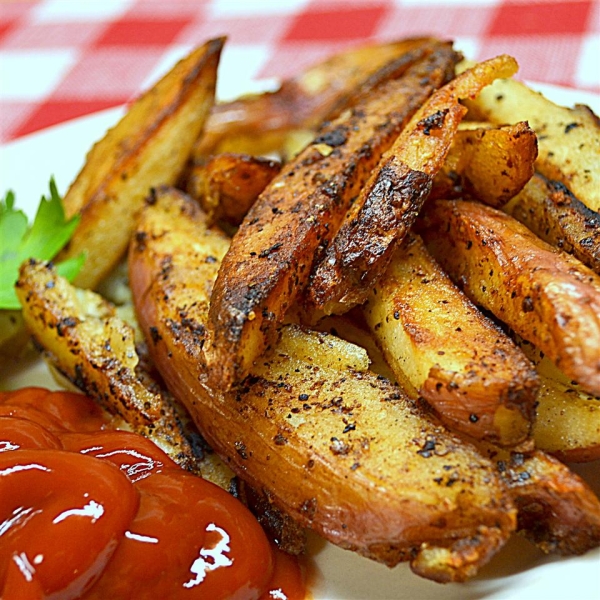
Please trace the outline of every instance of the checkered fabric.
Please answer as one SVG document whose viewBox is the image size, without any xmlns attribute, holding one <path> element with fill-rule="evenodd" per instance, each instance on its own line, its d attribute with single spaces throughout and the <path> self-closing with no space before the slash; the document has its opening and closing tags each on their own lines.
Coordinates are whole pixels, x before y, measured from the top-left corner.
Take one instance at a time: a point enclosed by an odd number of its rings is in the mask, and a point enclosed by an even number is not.
<svg viewBox="0 0 600 600">
<path fill-rule="evenodd" d="M 469 58 L 482 59 L 507 51 L 521 62 L 520 78 L 600 92 L 600 2 L 588 0 L 523 1 L 519 0 L 157 0 L 43 0 L 21 1 L 0 0 L 0 142 L 5 142 L 63 121 L 127 102 L 145 88 L 187 51 L 209 38 L 227 34 L 228 40 L 222 63 L 219 93 L 223 96 L 258 79 L 286 77 L 328 55 L 352 45 L 419 34 L 431 34 L 452 39 Z"/>
</svg>

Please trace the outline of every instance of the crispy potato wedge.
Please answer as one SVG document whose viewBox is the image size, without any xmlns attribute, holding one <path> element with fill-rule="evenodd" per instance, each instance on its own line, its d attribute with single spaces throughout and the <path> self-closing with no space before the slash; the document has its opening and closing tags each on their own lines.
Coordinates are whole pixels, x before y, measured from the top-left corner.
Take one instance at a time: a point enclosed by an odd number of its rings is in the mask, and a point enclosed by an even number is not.
<svg viewBox="0 0 600 600">
<path fill-rule="evenodd" d="M 137 432 L 150 438 L 181 466 L 198 473 L 200 456 L 196 453 L 183 433 L 181 422 L 168 396 L 138 368 L 139 360 L 135 346 L 133 329 L 117 317 L 113 306 L 93 292 L 76 288 L 58 275 L 51 263 L 32 260 L 22 265 L 16 290 L 23 307 L 24 320 L 37 345 L 44 349 L 44 356 L 53 366 L 79 389 L 98 401 L 108 413 L 119 418 Z"/>
<path fill-rule="evenodd" d="M 192 154 L 194 162 L 200 162 L 210 155 L 226 152 L 241 152 L 257 155 L 279 151 L 288 136 L 295 131 L 315 130 L 334 112 L 339 113 L 342 107 L 347 105 L 360 87 L 372 89 L 375 74 L 392 62 L 406 60 L 407 53 L 434 43 L 433 38 L 415 38 L 355 48 L 337 54 L 309 68 L 295 77 L 284 80 L 276 91 L 244 96 L 233 101 L 216 104 L 206 124 L 206 130 L 196 143 Z M 370 86 L 361 86 L 366 80 L 371 82 Z M 381 76 L 390 75 L 387 69 Z"/>
<path fill-rule="evenodd" d="M 590 395 L 583 391 L 579 385 L 567 377 L 551 362 L 549 358 L 524 339 L 517 338 L 516 342 L 535 365 L 540 379 L 540 390 L 538 394 L 533 434 L 536 447 L 549 453 L 564 461 L 571 462 L 585 462 L 600 459 L 600 397 Z"/>
<path fill-rule="evenodd" d="M 580 555 L 600 545 L 600 501 L 584 480 L 558 460 L 539 450 L 528 453 L 512 452 L 489 445 L 482 448 L 491 459 L 495 461 L 503 479 L 507 485 L 518 509 L 518 527 L 520 532 L 544 552 L 549 554 Z"/>
<path fill-rule="evenodd" d="M 511 79 L 503 79 L 497 81 L 476 98 L 465 102 L 476 118 L 482 118 L 498 125 L 514 123 L 518 121 L 527 121 L 538 137 L 539 153 L 536 162 L 536 169 L 548 178 L 562 182 L 590 209 L 600 212 L 600 123 L 597 116 L 587 106 L 577 105 L 573 108 L 559 106 L 522 83 Z"/>
<path fill-rule="evenodd" d="M 215 222 L 222 221 L 234 226 L 238 226 L 252 205 L 271 180 L 279 173 L 281 166 L 278 161 L 241 154 L 224 153 L 210 157 L 203 164 L 194 166 L 188 176 L 186 191 L 193 197 L 197 199 L 209 218 Z"/>
<path fill-rule="evenodd" d="M 214 378 L 213 384 L 228 389 L 246 375 L 253 362 L 277 335 L 277 326 L 307 281 L 316 256 L 334 234 L 347 210 L 380 158 L 424 99 L 452 76 L 456 56 L 450 45 L 440 44 L 428 56 L 412 65 L 401 78 L 384 83 L 364 100 L 325 127 L 307 148 L 283 168 L 254 204 L 238 230 L 224 259 L 212 294 L 209 321 L 208 357 L 211 363 L 210 375 Z"/>
<path fill-rule="evenodd" d="M 444 164 L 434 180 L 430 198 L 459 198 L 467 196 L 477 199 L 493 207 L 500 208 L 521 190 L 534 174 L 534 165 L 537 154 L 537 137 L 525 121 L 514 125 L 469 129 L 463 129 L 457 132 Z"/>
<path fill-rule="evenodd" d="M 442 266 L 476 304 L 483 306 L 517 333 L 537 346 L 569 377 L 575 380 L 589 393 L 600 395 L 600 277 L 575 258 L 554 248 L 538 238 L 523 225 L 505 213 L 476 202 L 435 200 L 427 204 L 419 229 L 429 249 Z"/>
<path fill-rule="evenodd" d="M 61 254 L 61 259 L 76 256 L 84 252 L 86 256 L 85 265 L 74 282 L 81 287 L 95 288 L 118 262 L 126 251 L 136 216 L 151 188 L 156 185 L 176 182 L 214 102 L 216 75 L 223 39 L 215 39 L 193 51 L 181 61 L 152 88 L 135 101 L 118 124 L 107 132 L 103 139 L 96 143 L 86 157 L 86 162 L 64 197 L 65 212 L 69 216 L 80 213 L 81 220 L 69 244 Z"/>
<path fill-rule="evenodd" d="M 434 93 L 418 110 L 381 161 L 349 211 L 324 256 L 314 268 L 308 293 L 308 304 L 327 314 L 343 312 L 365 301 L 373 285 L 384 272 L 396 243 L 400 241 L 410 228 L 430 192 L 433 178 L 443 165 L 458 126 L 466 111 L 459 99 L 474 96 L 484 87 L 499 77 L 508 77 L 516 72 L 518 63 L 511 57 L 503 55 L 474 66 Z"/>
<path fill-rule="evenodd" d="M 418 574 L 440 581 L 462 580 L 473 574 L 504 542 L 514 526 L 515 515 L 492 466 L 469 445 L 461 443 L 441 427 L 423 417 L 398 387 L 362 369 L 364 351 L 326 334 L 308 332 L 294 325 L 284 327 L 272 352 L 258 360 L 249 377 L 237 389 L 226 392 L 209 387 L 203 354 L 211 284 L 215 279 L 228 242 L 220 232 L 206 228 L 206 220 L 196 204 L 176 192 L 164 189 L 157 194 L 157 202 L 144 212 L 130 250 L 130 275 L 139 321 L 149 337 L 151 354 L 171 390 L 188 406 L 204 436 L 240 476 L 255 489 L 263 489 L 274 505 L 336 544 L 391 565 L 407 559 Z"/>
<path fill-rule="evenodd" d="M 405 374 L 419 394 L 428 402 L 445 425 L 477 439 L 485 439 L 504 446 L 513 446 L 525 440 L 530 432 L 539 382 L 533 365 L 504 333 L 480 312 L 453 283 L 429 254 L 419 236 L 411 232 L 397 249 L 383 277 L 375 284 L 364 308 L 365 318 L 395 374 Z"/>
<path fill-rule="evenodd" d="M 503 210 L 525 225 L 539 237 L 550 244 L 573 255 L 600 275 L 600 213 L 590 209 L 573 195 L 562 183 L 548 179 L 538 173 L 526 185 L 503 209 Z"/>
</svg>

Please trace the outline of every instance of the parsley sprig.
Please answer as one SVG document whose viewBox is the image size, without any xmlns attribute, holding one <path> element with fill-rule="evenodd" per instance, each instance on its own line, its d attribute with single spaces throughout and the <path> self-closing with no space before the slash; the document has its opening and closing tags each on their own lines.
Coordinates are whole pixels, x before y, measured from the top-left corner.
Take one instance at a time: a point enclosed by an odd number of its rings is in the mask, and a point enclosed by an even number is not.
<svg viewBox="0 0 600 600">
<path fill-rule="evenodd" d="M 14 286 L 18 278 L 19 267 L 26 259 L 52 260 L 70 239 L 79 221 L 78 215 L 66 221 L 61 198 L 58 192 L 53 178 L 49 182 L 50 198 L 42 197 L 31 227 L 25 213 L 15 208 L 15 194 L 8 190 L 4 199 L 0 199 L 0 309 L 21 309 L 15 291 Z M 57 271 L 71 281 L 83 265 L 84 255 L 57 264 Z"/>
</svg>

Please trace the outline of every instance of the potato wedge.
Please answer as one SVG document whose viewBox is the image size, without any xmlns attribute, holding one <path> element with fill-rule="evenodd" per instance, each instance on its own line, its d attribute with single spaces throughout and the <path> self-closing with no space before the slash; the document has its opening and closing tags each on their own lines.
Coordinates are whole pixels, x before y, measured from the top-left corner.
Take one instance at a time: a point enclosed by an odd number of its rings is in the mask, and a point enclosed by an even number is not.
<svg viewBox="0 0 600 600">
<path fill-rule="evenodd" d="M 160 190 L 156 203 L 144 212 L 130 250 L 130 276 L 139 320 L 150 340 L 151 353 L 170 388 L 188 406 L 204 436 L 240 476 L 254 488 L 264 490 L 274 505 L 336 544 L 391 565 L 407 559 L 418 574 L 440 581 L 461 580 L 473 574 L 504 542 L 514 526 L 515 515 L 491 464 L 474 450 L 422 416 L 398 387 L 360 368 L 355 347 L 325 334 L 308 332 L 294 325 L 284 327 L 272 353 L 261 358 L 241 386 L 226 393 L 209 387 L 203 357 L 210 288 L 228 244 L 221 233 L 206 228 L 206 221 L 198 206 L 175 191 Z"/>
<path fill-rule="evenodd" d="M 119 418 L 136 432 L 149 437 L 180 465 L 197 473 L 202 455 L 195 454 L 188 440 L 183 434 L 181 422 L 169 398 L 139 368 L 139 358 L 135 347 L 133 329 L 117 317 L 113 306 L 93 292 L 76 288 L 58 275 L 51 264 L 32 260 L 22 265 L 16 290 L 23 307 L 24 320 L 37 345 L 44 349 L 44 358 L 79 389 L 93 398 L 110 414 Z"/>
<path fill-rule="evenodd" d="M 525 225 L 539 237 L 550 244 L 573 255 L 600 275 L 600 213 L 593 211 L 575 197 L 562 183 L 548 179 L 540 174 L 536 174 L 516 196 L 502 209 Z"/>
<path fill-rule="evenodd" d="M 207 122 L 205 132 L 198 140 L 192 153 L 193 162 L 200 162 L 210 155 L 226 152 L 242 152 L 255 155 L 266 154 L 279 150 L 290 132 L 305 130 L 316 130 L 333 111 L 339 113 L 341 108 L 347 104 L 364 82 L 391 62 L 405 60 L 407 52 L 435 43 L 433 38 L 414 38 L 355 48 L 337 54 L 309 68 L 295 77 L 284 80 L 276 91 L 244 96 L 235 100 L 215 105 Z"/>
<path fill-rule="evenodd" d="M 419 236 L 410 232 L 402 244 L 397 248 L 384 275 L 374 287 L 363 309 L 366 320 L 394 372 L 400 377 L 404 374 L 422 397 L 428 402 L 445 425 L 477 439 L 485 439 L 504 446 L 513 446 L 525 440 L 530 432 L 539 382 L 534 367 L 509 338 L 477 309 L 453 283 L 429 254 Z"/>
<path fill-rule="evenodd" d="M 210 157 L 202 164 L 193 166 L 188 176 L 186 190 L 191 196 L 197 199 L 209 218 L 215 221 L 222 221 L 234 226 L 239 225 L 252 205 L 271 180 L 277 175 L 281 167 L 278 161 L 241 154 L 226 153 Z"/>
<path fill-rule="evenodd" d="M 433 178 L 443 165 L 458 126 L 466 111 L 459 99 L 474 96 L 484 87 L 499 77 L 508 77 L 516 72 L 518 63 L 511 57 L 503 55 L 474 66 L 434 93 L 418 110 L 381 161 L 349 211 L 324 256 L 313 269 L 307 300 L 309 305 L 326 314 L 341 313 L 365 301 L 373 285 L 385 271 L 395 244 L 399 242 L 410 228 L 430 192 Z"/>
<path fill-rule="evenodd" d="M 61 259 L 76 256 L 84 252 L 86 256 L 85 264 L 75 281 L 78 286 L 95 288 L 119 261 L 126 251 L 136 217 L 152 187 L 164 183 L 176 183 L 213 104 L 217 70 L 223 39 L 215 39 L 191 52 L 153 87 L 132 104 L 125 116 L 89 152 L 84 165 L 64 197 L 65 212 L 69 217 L 79 212 L 81 220 L 69 244 L 61 254 Z"/>
<path fill-rule="evenodd" d="M 459 130 L 456 135 L 445 162 L 434 180 L 430 198 L 458 198 L 468 196 L 475 198 L 493 207 L 500 208 L 521 190 L 533 175 L 535 160 L 537 156 L 537 137 L 525 121 L 513 125 Z"/>
<path fill-rule="evenodd" d="M 224 260 L 212 294 L 209 322 L 208 356 L 212 366 L 210 373 L 215 385 L 228 389 L 246 375 L 253 362 L 276 336 L 278 325 L 307 280 L 316 257 L 336 231 L 345 213 L 382 155 L 423 100 L 452 75 L 456 55 L 449 45 L 440 43 L 431 54 L 411 66 L 401 78 L 384 83 L 351 111 L 347 111 L 324 128 L 308 147 L 282 169 L 252 207 L 236 234 Z"/>
<path fill-rule="evenodd" d="M 475 202 L 435 200 L 428 204 L 419 228 L 429 249 L 442 266 L 473 301 L 489 310 L 521 336 L 536 345 L 569 377 L 575 380 L 589 393 L 600 395 L 600 277 L 573 257 L 552 247 L 538 238 L 515 219 L 495 209 Z"/>
<path fill-rule="evenodd" d="M 600 397 L 590 395 L 583 391 L 579 385 L 567 377 L 552 363 L 548 357 L 524 340 L 517 338 L 516 342 L 535 365 L 540 379 L 540 390 L 538 394 L 533 434 L 536 447 L 564 461 L 571 462 L 585 462 L 600 459 Z"/>
<path fill-rule="evenodd" d="M 536 169 L 548 178 L 562 182 L 578 198 L 590 209 L 600 212 L 600 123 L 597 116 L 587 106 L 577 105 L 573 108 L 561 107 L 521 82 L 510 79 L 503 79 L 496 82 L 476 98 L 466 103 L 476 118 L 482 118 L 498 125 L 509 124 L 526 120 L 538 136 L 539 152 L 536 162 Z"/>
<path fill-rule="evenodd" d="M 580 555 L 600 545 L 600 501 L 583 479 L 558 460 L 539 450 L 528 453 L 512 452 L 491 446 L 485 446 L 481 449 L 495 462 L 518 508 L 518 529 L 527 538 L 547 554 Z"/>
</svg>

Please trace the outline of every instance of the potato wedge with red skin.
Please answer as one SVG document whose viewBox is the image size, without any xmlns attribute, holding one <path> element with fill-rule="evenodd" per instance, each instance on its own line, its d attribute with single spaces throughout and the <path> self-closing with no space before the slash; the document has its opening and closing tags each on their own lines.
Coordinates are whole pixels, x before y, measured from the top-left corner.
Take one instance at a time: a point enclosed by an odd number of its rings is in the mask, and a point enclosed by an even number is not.
<svg viewBox="0 0 600 600">
<path fill-rule="evenodd" d="M 366 321 L 394 372 L 408 377 L 412 385 L 433 408 L 438 417 L 448 427 L 478 439 L 485 439 L 504 446 L 514 446 L 526 440 L 530 433 L 539 381 L 533 365 L 506 335 L 476 308 L 452 282 L 427 251 L 419 236 L 410 232 L 394 253 L 385 274 L 375 285 L 363 309 Z"/>
<path fill-rule="evenodd" d="M 418 228 L 432 254 L 453 279 L 475 303 L 484 307 L 543 352 L 569 377 L 579 383 L 584 390 L 596 395 L 600 395 L 600 277 L 575 258 L 554 248 L 538 238 L 523 225 L 505 213 L 476 202 L 436 200 L 428 203 Z"/>
<path fill-rule="evenodd" d="M 429 195 L 434 177 L 443 165 L 459 125 L 467 110 L 459 101 L 463 98 L 476 96 L 482 88 L 500 77 L 509 77 L 517 71 L 518 65 L 512 57 L 502 55 L 476 65 L 458 76 L 433 94 L 417 111 L 390 148 L 383 156 L 377 168 L 346 215 L 342 224 L 325 254 L 313 270 L 308 295 L 308 304 L 326 314 L 341 313 L 365 301 L 373 284 L 384 272 L 396 243 L 400 242 L 413 223 L 423 204 Z"/>
<path fill-rule="evenodd" d="M 85 164 L 64 196 L 65 213 L 69 216 L 80 214 L 80 222 L 67 246 L 61 253 L 61 259 L 77 256 L 85 251 L 86 258 L 84 266 L 75 279 L 77 286 L 94 288 L 109 274 L 126 252 L 137 214 L 152 187 L 161 184 L 173 184 L 177 181 L 214 102 L 217 69 L 224 39 L 214 39 L 196 49 L 183 59 L 157 83 L 134 102 L 123 117 L 88 153 Z"/>
<path fill-rule="evenodd" d="M 500 127 L 486 127 L 468 128 L 468 122 L 463 124 L 467 127 L 458 131 L 443 166 L 434 180 L 430 198 L 451 198 L 472 197 L 496 208 L 501 208 L 512 198 L 521 191 L 534 174 L 534 165 L 537 154 L 537 137 L 526 122 Z"/>
<path fill-rule="evenodd" d="M 546 178 L 537 172 L 520 192 L 502 209 L 525 225 L 539 237 L 550 244 L 573 255 L 600 275 L 600 213 L 590 209 L 573 195 L 564 184 Z"/>
<path fill-rule="evenodd" d="M 364 351 L 333 336 L 304 330 L 292 325 L 284 327 L 273 351 L 256 362 L 249 377 L 237 389 L 226 392 L 209 387 L 204 350 L 210 291 L 228 242 L 220 232 L 206 228 L 206 218 L 194 203 L 177 192 L 163 189 L 141 217 L 130 251 L 131 283 L 139 320 L 148 337 L 154 361 L 174 395 L 185 403 L 210 445 L 227 460 L 234 471 L 254 488 L 264 490 L 275 506 L 336 544 L 390 565 L 407 559 L 418 574 L 440 581 L 462 580 L 474 574 L 506 540 L 515 525 L 515 514 L 491 463 L 480 457 L 475 450 L 423 416 L 398 387 L 360 368 Z"/>
<path fill-rule="evenodd" d="M 336 54 L 296 75 L 283 81 L 278 89 L 272 92 L 246 95 L 231 101 L 216 104 L 207 121 L 205 131 L 198 139 L 192 153 L 193 162 L 201 161 L 213 154 L 235 151 L 248 152 L 247 142 L 251 142 L 254 149 L 253 154 L 264 154 L 278 150 L 289 132 L 301 129 L 317 129 L 327 119 L 347 105 L 361 88 L 366 94 L 377 81 L 377 73 L 392 62 L 402 61 L 408 52 L 437 43 L 434 38 L 414 38 L 355 48 Z M 385 70 L 380 76 L 386 76 Z"/>
<path fill-rule="evenodd" d="M 509 489 L 518 511 L 518 527 L 525 537 L 547 554 L 580 555 L 600 545 L 600 501 L 584 480 L 557 459 L 540 450 L 535 450 L 528 453 L 512 452 L 489 445 L 480 448 L 495 462 L 502 477 Z"/>
<path fill-rule="evenodd" d="M 407 121 L 429 95 L 452 76 L 456 56 L 450 45 L 440 44 L 427 56 L 411 65 L 402 77 L 384 83 L 363 101 L 323 128 L 310 145 L 282 169 L 252 207 L 237 232 L 225 257 L 212 293 L 209 320 L 208 354 L 212 384 L 228 389 L 247 374 L 253 362 L 265 349 L 277 334 L 277 327 L 307 281 L 315 258 L 335 233 L 346 212 L 384 151 L 390 146 Z"/>
</svg>

